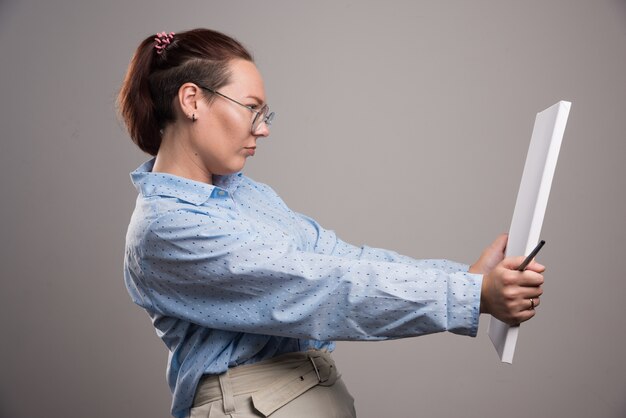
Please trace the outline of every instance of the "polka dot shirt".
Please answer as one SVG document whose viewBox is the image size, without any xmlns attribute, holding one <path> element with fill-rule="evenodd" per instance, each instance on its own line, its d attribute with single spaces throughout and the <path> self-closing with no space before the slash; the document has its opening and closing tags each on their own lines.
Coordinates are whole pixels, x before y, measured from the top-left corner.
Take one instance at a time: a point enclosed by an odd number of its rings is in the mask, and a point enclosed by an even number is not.
<svg viewBox="0 0 626 418">
<path fill-rule="evenodd" d="M 467 273 L 468 266 L 445 260 L 418 260 L 386 250 L 348 244 L 310 218 L 290 210 L 272 189 L 241 174 L 214 177 L 214 186 L 167 174 L 152 172 L 154 158 L 130 174 L 139 194 L 126 237 L 124 274 L 126 286 L 133 301 L 148 312 L 159 336 L 170 350 L 167 378 L 173 394 L 172 414 L 177 417 L 187 416 L 197 384 L 202 374 L 219 374 L 236 365 L 254 363 L 283 353 L 313 348 L 333 350 L 335 340 L 373 341 L 409 337 L 444 331 L 475 337 L 478 328 L 481 276 Z"/>
</svg>

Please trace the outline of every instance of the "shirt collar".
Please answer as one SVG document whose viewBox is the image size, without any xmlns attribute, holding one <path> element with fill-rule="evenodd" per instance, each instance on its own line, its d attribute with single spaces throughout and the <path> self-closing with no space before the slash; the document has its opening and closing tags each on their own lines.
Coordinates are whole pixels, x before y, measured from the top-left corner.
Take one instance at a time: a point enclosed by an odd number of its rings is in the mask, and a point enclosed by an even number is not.
<svg viewBox="0 0 626 418">
<path fill-rule="evenodd" d="M 143 164 L 130 174 L 132 182 L 140 194 L 147 197 L 152 196 L 165 196 L 174 197 L 196 205 L 199 205 L 211 198 L 221 199 L 226 198 L 236 190 L 243 178 L 242 172 L 228 175 L 214 175 L 214 185 L 200 182 L 166 173 L 152 172 L 156 160 L 153 158 Z"/>
</svg>

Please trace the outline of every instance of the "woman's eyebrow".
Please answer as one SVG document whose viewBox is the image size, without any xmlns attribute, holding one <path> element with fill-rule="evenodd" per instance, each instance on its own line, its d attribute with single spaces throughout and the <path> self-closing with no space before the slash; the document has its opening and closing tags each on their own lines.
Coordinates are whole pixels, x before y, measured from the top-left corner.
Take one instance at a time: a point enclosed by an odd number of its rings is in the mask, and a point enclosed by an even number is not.
<svg viewBox="0 0 626 418">
<path fill-rule="evenodd" d="M 254 95 L 249 95 L 247 96 L 246 97 L 246 98 L 250 98 L 256 100 L 259 104 L 263 104 L 265 102 L 258 97 Z"/>
</svg>

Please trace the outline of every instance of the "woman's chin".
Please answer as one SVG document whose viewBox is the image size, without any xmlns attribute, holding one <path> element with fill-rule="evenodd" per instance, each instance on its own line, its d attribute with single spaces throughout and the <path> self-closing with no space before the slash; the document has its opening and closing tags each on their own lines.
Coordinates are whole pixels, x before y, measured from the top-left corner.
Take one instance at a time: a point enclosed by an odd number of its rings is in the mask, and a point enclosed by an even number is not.
<svg viewBox="0 0 626 418">
<path fill-rule="evenodd" d="M 234 174 L 242 171 L 245 165 L 245 158 L 243 161 L 226 166 L 219 170 L 216 170 L 214 173 L 222 176 L 227 175 Z"/>
</svg>

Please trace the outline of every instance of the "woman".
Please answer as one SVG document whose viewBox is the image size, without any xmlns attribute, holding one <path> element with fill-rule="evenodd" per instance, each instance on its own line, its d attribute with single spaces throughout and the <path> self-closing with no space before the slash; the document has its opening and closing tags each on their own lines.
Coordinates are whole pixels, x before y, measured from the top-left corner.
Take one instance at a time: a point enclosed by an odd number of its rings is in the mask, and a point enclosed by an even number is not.
<svg viewBox="0 0 626 418">
<path fill-rule="evenodd" d="M 237 41 L 213 30 L 198 29 L 176 34 L 161 33 L 146 38 L 136 50 L 119 95 L 120 110 L 134 143 L 154 157 L 130 174 L 139 194 L 126 238 L 125 281 L 133 301 L 147 310 L 159 335 L 170 350 L 167 379 L 173 394 L 172 414 L 177 417 L 254 416 L 291 417 L 355 417 L 353 401 L 337 373 L 331 355 L 335 340 L 379 340 L 409 337 L 444 331 L 475 337 L 480 312 L 489 313 L 511 325 L 530 319 L 539 303 L 544 267 L 533 262 L 525 272 L 514 271 L 523 258 L 503 258 L 507 235 L 499 236 L 472 267 L 444 260 L 416 260 L 387 250 L 348 245 L 309 217 L 291 211 L 272 189 L 241 174 L 247 158 L 255 154 L 258 138 L 267 137 L 274 114 L 268 110 L 262 79 L 248 51 Z"/>
</svg>

